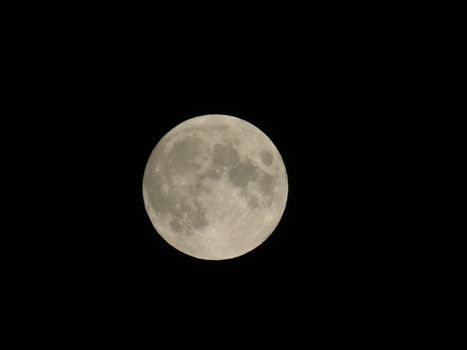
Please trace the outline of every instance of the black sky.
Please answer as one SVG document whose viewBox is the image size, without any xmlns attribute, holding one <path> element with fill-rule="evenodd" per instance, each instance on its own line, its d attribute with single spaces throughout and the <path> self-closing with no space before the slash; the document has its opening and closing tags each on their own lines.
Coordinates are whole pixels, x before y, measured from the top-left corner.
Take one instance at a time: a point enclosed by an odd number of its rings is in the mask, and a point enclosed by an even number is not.
<svg viewBox="0 0 467 350">
<path fill-rule="evenodd" d="M 28 102 L 42 113 L 27 126 L 48 129 L 41 149 L 28 150 L 40 155 L 35 169 L 42 169 L 41 190 L 54 209 L 48 210 L 47 254 L 43 255 L 44 267 L 29 267 L 39 271 L 36 283 L 56 285 L 54 297 L 99 326 L 100 321 L 117 329 L 123 320 L 163 319 L 166 324 L 185 322 L 195 325 L 198 319 L 220 320 L 219 330 L 226 319 L 239 317 L 246 332 L 260 322 L 273 332 L 297 317 L 312 318 L 313 325 L 331 332 L 326 326 L 339 320 L 350 325 L 363 314 L 369 320 L 396 305 L 400 289 L 392 281 L 410 276 L 400 274 L 406 253 L 405 229 L 399 225 L 402 216 L 410 214 L 400 204 L 398 183 L 405 174 L 393 165 L 407 126 L 403 104 L 407 96 L 400 81 L 398 60 L 387 51 L 386 32 L 369 32 L 366 28 L 326 26 L 325 20 L 304 30 L 305 22 L 297 20 L 292 31 L 256 31 L 257 35 L 239 34 L 234 27 L 209 40 L 199 40 L 185 31 L 168 36 L 164 30 L 152 29 L 143 36 L 146 21 L 131 30 L 70 31 L 54 40 L 38 42 L 36 52 L 36 66 L 30 70 L 31 90 L 38 91 L 36 100 Z M 217 262 L 199 260 L 180 253 L 170 246 L 156 233 L 145 212 L 141 191 L 144 168 L 151 151 L 163 135 L 184 120 L 204 114 L 227 114 L 247 120 L 266 133 L 281 152 L 288 174 L 289 194 L 286 210 L 276 230 L 264 244 L 240 258 Z"/>
<path fill-rule="evenodd" d="M 91 279 L 110 294 L 117 289 L 117 299 L 124 296 L 153 305 L 176 305 L 187 297 L 196 298 L 213 310 L 226 302 L 235 309 L 235 301 L 273 305 L 280 308 L 303 307 L 314 299 L 338 305 L 343 292 L 347 297 L 366 298 L 368 289 L 377 288 L 386 269 L 391 226 L 381 196 L 386 196 L 391 184 L 387 182 L 387 169 L 382 161 L 387 150 L 381 141 L 387 137 L 386 124 L 390 122 L 386 105 L 371 83 L 372 76 L 355 68 L 350 71 L 324 57 L 310 55 L 310 64 L 289 59 L 283 62 L 269 61 L 269 56 L 237 66 L 235 59 L 225 59 L 223 54 L 213 52 L 193 63 L 171 64 L 144 62 L 150 70 L 135 68 L 135 72 L 121 71 L 119 67 L 92 70 L 94 75 L 105 74 L 97 81 L 82 82 L 79 100 L 72 120 L 80 132 L 73 131 L 73 153 L 80 161 L 72 168 L 81 212 L 65 228 L 72 228 L 76 222 L 82 231 L 77 236 L 85 248 L 75 263 L 78 270 L 85 269 Z M 183 120 L 204 114 L 226 114 L 240 117 L 256 125 L 272 139 L 282 155 L 288 172 L 289 194 L 286 210 L 278 227 L 268 240 L 256 250 L 240 258 L 221 262 L 201 261 L 180 253 L 164 242 L 154 230 L 145 212 L 141 192 L 143 171 L 150 152 L 163 135 Z"/>
</svg>

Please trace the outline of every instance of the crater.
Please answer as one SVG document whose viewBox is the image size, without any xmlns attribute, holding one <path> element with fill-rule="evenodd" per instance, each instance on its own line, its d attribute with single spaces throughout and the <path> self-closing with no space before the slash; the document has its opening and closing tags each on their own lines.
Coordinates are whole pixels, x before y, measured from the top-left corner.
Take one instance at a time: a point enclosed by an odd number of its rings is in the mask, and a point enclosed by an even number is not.
<svg viewBox="0 0 467 350">
<path fill-rule="evenodd" d="M 207 129 L 210 131 L 219 132 L 225 132 L 228 128 L 229 130 L 229 125 L 227 124 L 219 124 L 211 126 Z"/>
<path fill-rule="evenodd" d="M 268 166 L 272 165 L 273 161 L 273 157 L 271 153 L 265 150 L 263 150 L 260 154 L 260 156 L 261 160 L 264 165 Z"/>
<path fill-rule="evenodd" d="M 196 200 L 194 203 L 194 210 L 190 211 L 188 217 L 190 223 L 190 227 L 192 227 L 196 229 L 202 228 L 207 226 L 208 224 L 206 217 L 206 209 L 201 205 L 199 201 Z"/>
<path fill-rule="evenodd" d="M 170 228 L 174 231 L 178 233 L 180 233 L 183 229 L 182 225 L 177 221 L 176 220 L 172 220 L 169 224 Z"/>
<path fill-rule="evenodd" d="M 197 200 L 191 201 L 188 197 L 184 196 L 178 198 L 176 203 L 172 203 L 170 213 L 172 217 L 172 220 L 169 224 L 172 229 L 177 233 L 183 233 L 188 234 L 192 233 L 191 229 L 199 229 L 207 226 L 206 210 Z"/>
<path fill-rule="evenodd" d="M 192 195 L 197 196 L 201 194 L 202 193 L 208 193 L 210 192 L 210 188 L 206 185 L 205 180 L 209 177 L 205 175 L 201 175 L 197 174 L 195 182 L 190 186 L 189 190 Z"/>
<path fill-rule="evenodd" d="M 237 150 L 229 145 L 229 146 L 222 144 L 215 144 L 213 148 L 212 156 L 214 165 L 223 166 L 234 166 L 240 163 L 240 158 Z"/>
<path fill-rule="evenodd" d="M 156 173 L 146 175 L 145 186 L 147 191 L 148 197 L 148 201 L 156 212 L 161 214 L 165 214 L 168 210 L 168 201 L 167 194 L 164 189 L 165 180 L 160 173 L 156 172 Z"/>
<path fill-rule="evenodd" d="M 248 182 L 256 180 L 258 176 L 257 173 L 258 168 L 252 164 L 250 160 L 246 160 L 248 161 L 238 163 L 229 170 L 229 178 L 233 184 L 242 188 L 247 188 Z"/>
<path fill-rule="evenodd" d="M 153 209 L 155 214 L 168 222 L 169 227 L 174 233 L 181 234 L 192 234 L 191 229 L 198 229 L 207 226 L 206 210 L 191 192 L 182 193 L 165 177 L 158 172 L 156 172 L 146 178 L 145 186 L 148 197 L 148 201 Z M 201 188 L 197 191 L 203 191 L 205 188 Z"/>
<path fill-rule="evenodd" d="M 221 175 L 219 170 L 213 169 L 208 169 L 203 176 L 202 174 L 201 176 L 201 180 L 203 180 L 205 178 L 209 178 L 216 179 L 220 177 Z"/>
<path fill-rule="evenodd" d="M 172 148 L 167 156 L 168 170 L 170 172 L 185 173 L 197 170 L 202 166 L 194 161 L 202 153 L 203 143 L 202 139 L 196 136 L 190 135 L 182 139 L 174 142 Z"/>
<path fill-rule="evenodd" d="M 250 159 L 243 161 L 240 158 L 239 152 L 231 145 L 215 144 L 213 148 L 212 159 L 214 168 L 218 168 L 210 175 L 219 174 L 219 168 L 227 169 L 228 176 L 233 185 L 243 188 L 246 188 L 249 182 L 257 180 L 258 176 L 258 168 L 252 163 Z"/>
<path fill-rule="evenodd" d="M 258 197 L 252 196 L 250 198 L 249 196 L 248 202 L 248 206 L 253 209 L 258 208 L 259 206 L 259 202 L 257 198 Z"/>
<path fill-rule="evenodd" d="M 276 180 L 273 176 L 266 173 L 265 174 L 264 172 L 259 181 L 259 185 L 261 192 L 262 192 L 267 195 L 270 196 L 273 194 L 273 190 L 276 184 Z"/>
</svg>

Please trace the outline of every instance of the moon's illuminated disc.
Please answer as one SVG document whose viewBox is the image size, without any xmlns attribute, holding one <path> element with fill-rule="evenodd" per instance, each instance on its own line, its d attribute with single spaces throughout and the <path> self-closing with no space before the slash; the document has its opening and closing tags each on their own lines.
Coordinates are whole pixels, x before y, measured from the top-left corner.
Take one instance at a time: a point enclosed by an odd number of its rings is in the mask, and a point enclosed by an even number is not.
<svg viewBox="0 0 467 350">
<path fill-rule="evenodd" d="M 285 209 L 288 191 L 288 184 L 286 170 L 282 159 L 277 149 L 269 138 L 255 126 L 239 118 L 223 115 L 206 115 L 187 120 L 169 131 L 158 143 L 150 156 L 146 166 L 143 182 L 143 197 L 148 215 L 157 232 L 172 246 L 184 253 L 200 259 L 217 260 L 234 258 L 249 252 L 264 242 L 277 226 Z"/>
</svg>

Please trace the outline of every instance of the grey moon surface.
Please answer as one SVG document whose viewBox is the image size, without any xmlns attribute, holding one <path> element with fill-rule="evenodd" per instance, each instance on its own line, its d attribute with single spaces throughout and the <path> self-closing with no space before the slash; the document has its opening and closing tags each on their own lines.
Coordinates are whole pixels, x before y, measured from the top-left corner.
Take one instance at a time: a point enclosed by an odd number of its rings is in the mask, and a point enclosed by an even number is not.
<svg viewBox="0 0 467 350">
<path fill-rule="evenodd" d="M 271 140 L 259 129 L 247 121 L 235 117 L 223 115 L 205 115 L 186 120 L 172 129 L 159 141 L 149 157 L 144 173 L 143 182 L 143 197 L 147 213 L 154 227 L 164 240 L 181 252 L 200 259 L 211 260 L 219 260 L 235 258 L 253 250 L 268 238 L 278 225 L 286 206 L 288 191 L 287 173 L 281 155 Z"/>
</svg>

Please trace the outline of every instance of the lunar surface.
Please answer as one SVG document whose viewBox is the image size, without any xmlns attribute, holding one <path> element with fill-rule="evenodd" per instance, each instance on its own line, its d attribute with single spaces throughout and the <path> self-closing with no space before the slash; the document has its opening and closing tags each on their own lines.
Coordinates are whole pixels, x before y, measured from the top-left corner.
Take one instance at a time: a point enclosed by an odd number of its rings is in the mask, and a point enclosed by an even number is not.
<svg viewBox="0 0 467 350">
<path fill-rule="evenodd" d="M 288 184 L 286 170 L 282 159 L 276 147 L 263 132 L 253 125 L 239 118 L 222 115 L 206 115 L 187 120 L 171 130 L 161 139 L 152 152 L 147 163 L 143 180 L 143 196 L 146 210 L 153 225 L 162 238 L 181 252 L 200 259 L 211 260 L 231 259 L 242 255 L 254 249 L 267 239 L 277 226 L 285 209 L 288 191 Z"/>
</svg>

